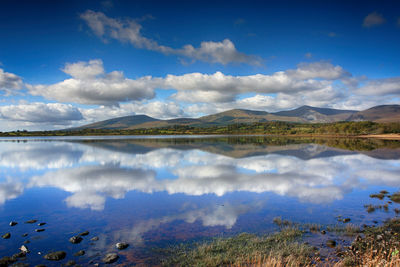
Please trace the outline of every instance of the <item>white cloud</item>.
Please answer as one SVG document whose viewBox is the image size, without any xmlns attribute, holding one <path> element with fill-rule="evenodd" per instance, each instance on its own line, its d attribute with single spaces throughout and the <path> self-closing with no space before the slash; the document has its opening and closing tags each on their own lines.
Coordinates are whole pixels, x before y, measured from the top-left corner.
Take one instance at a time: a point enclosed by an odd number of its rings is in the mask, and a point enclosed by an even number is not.
<svg viewBox="0 0 400 267">
<path fill-rule="evenodd" d="M 163 102 L 161 101 L 153 101 L 149 102 L 139 102 L 125 103 L 118 106 L 101 106 L 97 108 L 92 108 L 88 109 L 82 108 L 80 110 L 84 117 L 86 122 L 92 122 L 104 120 L 112 118 L 132 115 L 137 114 L 144 114 L 154 118 L 163 119 L 170 119 L 178 117 L 181 117 L 185 115 L 184 111 L 180 105 L 174 102 L 168 101 Z"/>
<path fill-rule="evenodd" d="M 103 39 L 110 38 L 123 42 L 127 42 L 138 48 L 156 51 L 168 55 L 176 55 L 185 57 L 192 60 L 197 60 L 214 63 L 228 64 L 229 63 L 245 63 L 255 65 L 260 65 L 261 61 L 258 57 L 247 55 L 238 51 L 232 41 L 226 39 L 221 42 L 205 41 L 200 43 L 200 47 L 196 48 L 192 45 L 188 44 L 179 49 L 177 49 L 162 45 L 151 39 L 142 36 L 141 32 L 142 26 L 135 20 L 129 19 L 121 20 L 108 17 L 103 12 L 95 12 L 91 10 L 87 10 L 85 13 L 81 14 L 81 18 L 86 22 L 95 35 Z"/>
<path fill-rule="evenodd" d="M 35 123 L 51 123 L 57 125 L 61 125 L 68 124 L 72 121 L 81 120 L 84 118 L 83 117 L 79 110 L 71 105 L 56 103 L 44 103 L 34 102 L 36 103 L 22 104 L 16 105 L 0 106 L 0 118 L 4 120 L 19 121 Z"/>
<path fill-rule="evenodd" d="M 73 77 L 55 84 L 49 85 L 29 85 L 28 88 L 32 95 L 40 95 L 48 99 L 56 100 L 62 102 L 73 102 L 83 104 L 112 105 L 116 105 L 120 102 L 153 98 L 155 86 L 151 76 L 147 76 L 134 80 L 125 78 L 122 72 L 114 71 L 106 74 L 104 71 L 102 60 L 92 60 L 88 62 L 67 63 L 63 71 Z"/>
<path fill-rule="evenodd" d="M 0 68 L 0 91 L 7 91 L 15 89 L 20 89 L 23 87 L 23 83 L 21 78 L 18 76 L 12 73 L 5 72 L 4 70 Z"/>
<path fill-rule="evenodd" d="M 346 71 L 340 66 L 335 66 L 328 62 L 324 61 L 308 63 L 302 63 L 298 64 L 297 69 L 293 70 L 287 70 L 286 73 L 291 77 L 301 80 L 311 79 L 318 78 L 329 80 L 335 80 L 350 76 L 352 75 Z"/>
<path fill-rule="evenodd" d="M 376 26 L 378 26 L 385 23 L 386 21 L 386 19 L 382 16 L 383 15 L 376 12 L 374 12 L 369 14 L 364 18 L 363 25 L 363 26 L 368 28 Z"/>
<path fill-rule="evenodd" d="M 392 77 L 394 78 L 390 78 L 371 80 L 367 81 L 365 85 L 358 88 L 357 92 L 362 95 L 374 95 L 378 96 L 387 95 L 400 95 L 400 77 Z"/>
</svg>

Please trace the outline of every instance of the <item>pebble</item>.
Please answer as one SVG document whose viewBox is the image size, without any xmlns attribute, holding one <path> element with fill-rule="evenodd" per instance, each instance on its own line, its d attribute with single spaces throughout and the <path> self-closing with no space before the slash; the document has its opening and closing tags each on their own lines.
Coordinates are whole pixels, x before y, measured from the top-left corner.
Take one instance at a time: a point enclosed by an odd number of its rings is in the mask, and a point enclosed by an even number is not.
<svg viewBox="0 0 400 267">
<path fill-rule="evenodd" d="M 58 252 L 54 252 L 46 254 L 43 258 L 48 260 L 57 261 L 64 259 L 66 256 L 66 252 L 62 251 L 56 251 Z"/>
<path fill-rule="evenodd" d="M 85 251 L 83 250 L 81 250 L 77 252 L 73 255 L 76 256 L 81 256 L 85 255 Z"/>
<path fill-rule="evenodd" d="M 74 236 L 70 238 L 69 241 L 70 242 L 74 244 L 77 244 L 81 242 L 82 241 L 82 237 L 78 236 Z"/>
<path fill-rule="evenodd" d="M 31 220 L 29 220 L 24 223 L 32 224 L 37 222 L 37 220 L 33 219 Z"/>
<path fill-rule="evenodd" d="M 7 233 L 1 236 L 3 237 L 1 238 L 5 239 L 9 239 L 11 236 L 11 234 L 9 233 Z"/>
<path fill-rule="evenodd" d="M 113 263 L 119 259 L 119 258 L 118 254 L 114 253 L 109 253 L 101 260 L 105 263 L 108 264 Z"/>
<path fill-rule="evenodd" d="M 12 220 L 9 224 L 10 226 L 14 226 L 18 224 L 17 222 L 13 221 Z"/>
<path fill-rule="evenodd" d="M 121 250 L 125 249 L 130 245 L 127 243 L 122 242 L 118 243 L 115 245 L 117 249 Z"/>
<path fill-rule="evenodd" d="M 100 238 L 96 236 L 90 239 L 92 241 L 98 241 L 99 239 Z"/>
</svg>

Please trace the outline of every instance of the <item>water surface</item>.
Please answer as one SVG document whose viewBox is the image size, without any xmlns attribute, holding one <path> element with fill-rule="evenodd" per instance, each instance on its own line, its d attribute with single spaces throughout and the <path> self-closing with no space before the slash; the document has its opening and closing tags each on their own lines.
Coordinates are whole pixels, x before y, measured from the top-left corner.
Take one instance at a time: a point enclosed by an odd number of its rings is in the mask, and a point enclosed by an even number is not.
<svg viewBox="0 0 400 267">
<path fill-rule="evenodd" d="M 44 262 L 42 255 L 50 251 L 65 250 L 68 256 L 63 262 L 72 259 L 84 265 L 91 260 L 97 263 L 106 252 L 115 252 L 114 244 L 122 241 L 130 243 L 129 249 L 120 252 L 121 258 L 118 263 L 141 263 L 154 264 L 157 252 L 153 249 L 183 242 L 190 242 L 216 236 L 228 236 L 242 232 L 263 234 L 278 230 L 272 222 L 274 217 L 280 216 L 284 219 L 300 223 L 317 223 L 323 225 L 336 225 L 338 215 L 351 218 L 353 224 L 369 224 L 394 216 L 393 209 L 367 214 L 363 204 L 384 204 L 368 196 L 384 189 L 390 192 L 396 192 L 400 185 L 400 143 L 396 141 L 350 139 L 289 139 L 257 136 L 239 137 L 178 137 L 94 137 L 0 139 L 0 225 L 1 233 L 11 232 L 11 239 L 0 239 L 0 256 L 10 256 L 17 252 L 23 241 L 28 239 L 31 243 L 27 245 L 31 251 L 26 260 L 33 265 Z M 68 238 L 85 230 L 91 231 L 81 244 L 70 244 Z M 48 223 L 43 227 L 22 223 L 30 219 L 36 219 Z M 72 254 L 81 249 L 88 251 L 85 256 L 77 258 Z M 18 225 L 11 227 L 7 224 L 11 221 L 18 221 Z M 99 241 L 93 242 L 89 239 L 98 235 Z M 38 228 L 45 228 L 44 232 L 34 232 Z M 28 237 L 22 237 L 22 233 L 28 233 Z"/>
</svg>

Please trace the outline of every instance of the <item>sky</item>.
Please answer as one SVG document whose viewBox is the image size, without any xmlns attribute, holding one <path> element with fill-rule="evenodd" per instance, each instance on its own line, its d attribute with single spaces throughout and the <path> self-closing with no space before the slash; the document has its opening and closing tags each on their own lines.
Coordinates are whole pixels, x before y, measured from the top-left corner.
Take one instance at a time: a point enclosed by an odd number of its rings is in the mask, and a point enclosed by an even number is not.
<svg viewBox="0 0 400 267">
<path fill-rule="evenodd" d="M 0 131 L 62 129 L 116 117 L 143 114 L 162 119 L 181 117 L 197 117 L 236 108 L 273 112 L 297 108 L 303 105 L 343 109 L 363 110 L 377 105 L 400 103 L 400 1 L 154 1 L 133 1 L 115 0 L 93 1 L 34 1 L 2 0 L 0 11 Z"/>
</svg>

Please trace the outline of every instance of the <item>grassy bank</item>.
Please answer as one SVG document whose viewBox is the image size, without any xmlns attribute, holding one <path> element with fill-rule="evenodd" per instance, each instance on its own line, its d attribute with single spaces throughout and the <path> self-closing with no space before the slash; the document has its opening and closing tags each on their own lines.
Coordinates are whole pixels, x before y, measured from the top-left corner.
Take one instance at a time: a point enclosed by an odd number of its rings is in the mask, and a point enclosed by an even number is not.
<svg viewBox="0 0 400 267">
<path fill-rule="evenodd" d="M 259 134 L 280 135 L 303 136 L 352 136 L 369 135 L 396 134 L 400 134 L 400 123 L 378 123 L 366 121 L 356 122 L 315 123 L 295 123 L 275 121 L 271 122 L 221 125 L 203 127 L 199 127 L 184 125 L 176 125 L 160 128 L 132 129 L 77 129 L 49 131 L 24 131 L 0 132 L 0 136 L 77 136 L 106 135 L 175 135 L 232 134 Z"/>
</svg>

